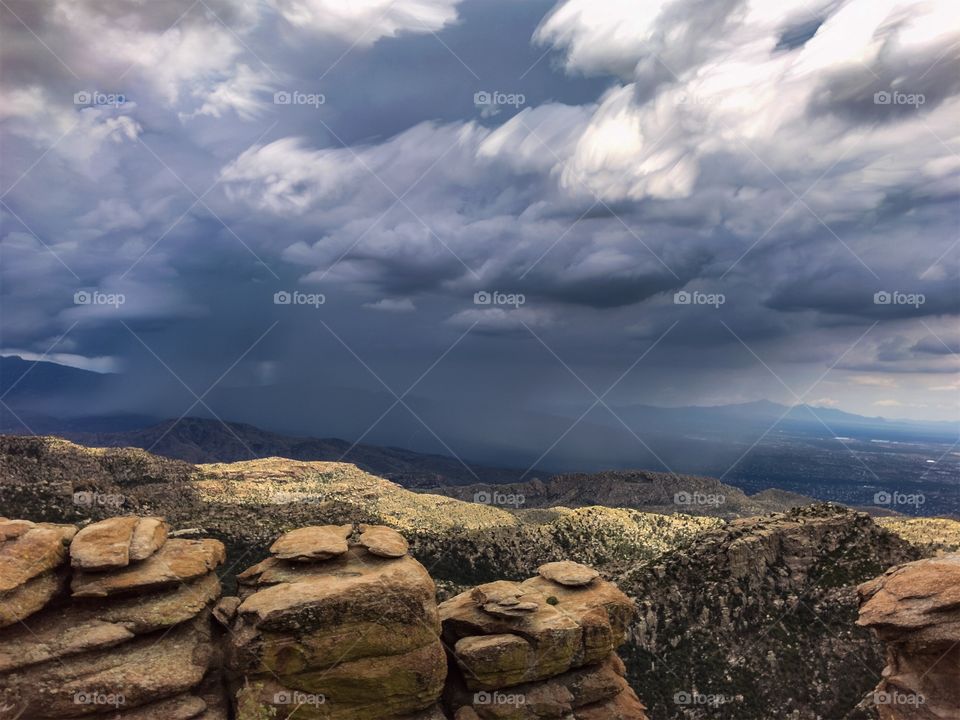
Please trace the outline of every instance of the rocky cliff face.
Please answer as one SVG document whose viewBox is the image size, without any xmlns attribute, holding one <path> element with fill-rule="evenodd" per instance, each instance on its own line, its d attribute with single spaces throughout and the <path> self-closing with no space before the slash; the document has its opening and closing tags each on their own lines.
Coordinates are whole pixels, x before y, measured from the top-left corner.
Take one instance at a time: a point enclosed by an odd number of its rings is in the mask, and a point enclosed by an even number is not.
<svg viewBox="0 0 960 720">
<path fill-rule="evenodd" d="M 960 553 L 922 560 L 895 567 L 859 587 L 860 609 L 859 625 L 873 629 L 886 646 L 886 665 L 880 682 L 864 703 L 864 708 L 883 720 L 943 720 L 960 717 Z"/>
<path fill-rule="evenodd" d="M 167 525 L 158 518 L 119 517 L 88 526 L 77 532 L 76 527 L 0 519 L 0 652 L 0 718 L 73 718 L 120 713 L 122 717 L 143 720 L 227 720 L 226 702 L 219 683 L 219 648 L 211 630 L 210 611 L 221 590 L 214 570 L 224 559 L 224 546 L 216 540 L 167 539 Z"/>
<path fill-rule="evenodd" d="M 271 543 L 269 557 L 238 574 L 239 595 L 223 597 L 215 570 L 226 558 L 218 540 L 171 538 L 165 520 L 155 517 L 117 516 L 82 527 L 0 519 L 0 719 L 110 717 L 150 720 L 257 720 L 269 718 L 344 720 L 533 720 L 544 718 L 646 720 L 643 707 L 624 679 L 625 667 L 615 652 L 635 611 L 630 599 L 588 567 L 565 561 L 542 566 L 539 576 L 520 583 L 501 581 L 482 585 L 438 608 L 435 585 L 426 569 L 409 555 L 407 541 L 396 530 L 376 525 L 307 526 L 287 532 Z"/>
<path fill-rule="evenodd" d="M 638 603 L 639 617 L 622 652 L 627 662 L 629 680 L 657 718 L 707 717 L 740 720 L 747 718 L 842 718 L 876 682 L 876 674 L 882 666 L 882 648 L 871 635 L 855 625 L 857 606 L 855 586 L 891 565 L 918 557 L 916 548 L 876 526 L 865 514 L 825 504 L 765 517 L 733 521 L 723 528 L 703 534 L 695 543 L 617 577 L 617 584 Z"/>
</svg>

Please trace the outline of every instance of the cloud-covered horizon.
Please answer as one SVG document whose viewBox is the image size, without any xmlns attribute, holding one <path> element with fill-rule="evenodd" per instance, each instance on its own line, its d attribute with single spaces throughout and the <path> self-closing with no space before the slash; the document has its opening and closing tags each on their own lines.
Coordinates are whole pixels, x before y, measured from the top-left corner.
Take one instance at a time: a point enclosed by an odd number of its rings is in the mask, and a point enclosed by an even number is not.
<svg viewBox="0 0 960 720">
<path fill-rule="evenodd" d="M 546 412 L 557 404 L 586 402 L 632 367 L 615 390 L 618 404 L 715 404 L 767 398 L 791 404 L 801 399 L 868 415 L 958 420 L 960 102 L 960 29 L 953 4 L 944 0 L 794 0 L 773 4 L 756 0 L 533 0 L 374 0 L 346 3 L 327 0 L 180 0 L 142 5 L 106 0 L 6 0 L 2 20 L 2 278 L 0 351 L 56 355 L 78 366 L 121 368 L 143 388 L 173 372 L 199 394 L 215 381 L 252 387 L 303 380 L 323 406 L 323 388 L 407 389 L 459 415 L 479 402 Z M 144 404 L 157 401 L 147 389 L 126 399 Z"/>
</svg>

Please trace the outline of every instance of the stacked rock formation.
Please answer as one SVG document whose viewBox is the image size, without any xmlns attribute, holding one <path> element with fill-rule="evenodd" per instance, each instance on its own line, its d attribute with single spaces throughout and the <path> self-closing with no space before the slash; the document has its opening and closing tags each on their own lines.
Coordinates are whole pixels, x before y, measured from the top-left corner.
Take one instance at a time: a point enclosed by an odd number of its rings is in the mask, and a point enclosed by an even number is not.
<svg viewBox="0 0 960 720">
<path fill-rule="evenodd" d="M 219 720 L 227 718 L 223 692 L 217 676 L 218 654 L 211 636 L 210 611 L 220 594 L 220 584 L 214 570 L 224 559 L 224 546 L 217 540 L 167 539 L 167 525 L 160 517 L 113 517 L 78 530 L 74 527 L 0 518 L 0 709 L 16 718 L 71 718 L 108 715 L 141 720 Z"/>
<path fill-rule="evenodd" d="M 634 604 L 614 585 L 599 578 L 593 569 L 567 561 L 541 565 L 538 576 L 520 583 L 501 581 L 480 585 L 443 603 L 440 608 L 444 642 L 454 655 L 444 701 L 457 720 L 522 720 L 542 718 L 562 718 L 570 720 L 646 720 L 645 709 L 624 679 L 624 667 L 614 650 L 625 640 L 628 626 L 635 612 Z"/>
<path fill-rule="evenodd" d="M 882 575 L 857 587 L 861 605 L 858 624 L 871 628 L 886 645 L 887 661 L 881 682 L 865 703 L 882 720 L 943 720 L 960 717 L 960 553 L 908 563 L 892 568 Z"/>
<path fill-rule="evenodd" d="M 387 527 L 342 525 L 299 528 L 283 535 L 270 547 L 271 556 L 237 576 L 240 597 L 223 599 L 215 615 L 229 627 L 227 659 L 239 720 L 276 716 L 301 719 L 324 718 L 335 720 L 442 720 L 438 704 L 447 674 L 446 660 L 439 636 L 440 630 L 435 585 L 425 568 L 408 554 L 408 543 L 399 533 Z"/>
</svg>

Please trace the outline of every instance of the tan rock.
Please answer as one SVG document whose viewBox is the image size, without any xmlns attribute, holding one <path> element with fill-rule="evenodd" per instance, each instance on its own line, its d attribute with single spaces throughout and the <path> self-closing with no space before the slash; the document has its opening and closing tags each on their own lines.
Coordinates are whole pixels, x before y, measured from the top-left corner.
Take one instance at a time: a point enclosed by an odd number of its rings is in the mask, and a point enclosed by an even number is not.
<svg viewBox="0 0 960 720">
<path fill-rule="evenodd" d="M 360 525 L 359 543 L 371 553 L 378 556 L 390 558 L 397 558 L 405 556 L 409 549 L 409 544 L 401 534 L 391 528 L 383 526 Z"/>
<path fill-rule="evenodd" d="M 4 628 L 29 618 L 44 607 L 66 587 L 66 580 L 62 573 L 53 572 L 48 573 L 32 578 L 16 589 L 0 594 L 0 628 Z"/>
<path fill-rule="evenodd" d="M 286 533 L 276 540 L 270 548 L 270 552 L 278 558 L 302 562 L 311 562 L 330 559 L 346 553 L 348 548 L 347 539 L 353 531 L 353 526 L 349 524 L 339 526 L 331 525 L 302 527 Z"/>
<path fill-rule="evenodd" d="M 636 695 L 633 690 L 627 687 L 615 697 L 610 700 L 578 708 L 574 712 L 574 720 L 649 720 L 645 712 L 646 708 Z"/>
<path fill-rule="evenodd" d="M 560 585 L 539 575 L 520 584 L 504 581 L 485 584 L 442 603 L 440 609 L 444 639 L 454 650 L 454 656 L 469 688 L 473 690 L 492 690 L 544 679 L 584 665 L 601 662 L 625 639 L 627 628 L 635 612 L 634 604 L 614 585 L 597 578 L 588 585 L 575 587 Z M 535 648 L 535 652 L 524 652 L 523 645 L 507 636 L 513 636 Z M 516 611 L 528 603 L 535 606 L 535 611 Z M 481 640 L 478 636 L 493 636 L 492 640 Z"/>
<path fill-rule="evenodd" d="M 524 617 L 537 611 L 540 601 L 544 600 L 540 595 L 525 594 L 518 584 L 508 581 L 496 581 L 475 587 L 471 592 L 471 597 L 484 612 L 497 617 L 504 618 Z"/>
<path fill-rule="evenodd" d="M 167 524 L 162 518 L 150 517 L 144 517 L 139 519 L 132 535 L 130 543 L 129 558 L 131 562 L 144 560 L 158 550 L 166 541 L 169 528 Z"/>
<path fill-rule="evenodd" d="M 490 603 L 479 606 L 477 600 L 489 599 L 492 595 L 467 591 L 441 604 L 440 612 L 446 646 L 453 648 L 464 638 L 488 635 L 500 636 L 509 635 L 517 636 L 536 648 L 525 667 L 509 667 L 510 663 L 517 663 L 522 652 L 519 645 L 514 642 L 503 645 L 504 655 L 498 655 L 494 646 L 484 646 L 475 640 L 465 646 L 478 651 L 468 663 L 454 655 L 471 690 L 488 690 L 545 678 L 562 673 L 582 660 L 583 654 L 583 630 L 575 618 L 561 613 L 544 601 L 536 612 L 517 617 L 502 617 L 490 614 L 485 609 Z M 508 666 L 500 666 L 501 660 Z"/>
<path fill-rule="evenodd" d="M 453 705 L 463 705 L 470 708 L 474 717 L 484 720 L 538 720 L 542 718 L 561 718 L 578 717 L 579 708 L 583 708 L 588 712 L 591 707 L 612 701 L 629 688 L 623 676 L 623 664 L 616 655 L 610 655 L 600 663 L 577 668 L 541 681 L 520 684 L 497 690 L 473 692 L 468 689 L 459 675 L 448 683 L 447 695 Z M 628 717 L 637 720 L 645 716 L 636 714 Z"/>
<path fill-rule="evenodd" d="M 0 544 L 0 594 L 14 590 L 28 581 L 57 567 L 64 561 L 66 554 L 64 543 L 65 532 L 52 527 L 33 527 Z"/>
<path fill-rule="evenodd" d="M 204 717 L 207 709 L 207 703 L 201 698 L 188 692 L 166 699 L 123 712 L 122 716 L 123 720 L 199 720 Z"/>
<path fill-rule="evenodd" d="M 0 518 L 0 542 L 17 538 L 28 530 L 36 526 L 36 524 L 28 520 L 13 520 L 5 518 Z"/>
<path fill-rule="evenodd" d="M 270 674 L 251 681 L 237 693 L 238 703 L 244 707 L 277 708 L 277 718 L 285 717 L 297 706 L 296 718 L 334 720 L 376 720 L 405 717 L 432 707 L 442 691 L 446 668 L 445 653 L 438 642 L 406 654 L 341 663 L 326 670 L 291 676 L 281 676 L 282 684 Z"/>
<path fill-rule="evenodd" d="M 131 562 L 143 560 L 153 554 L 166 540 L 168 527 L 161 518 L 151 517 L 121 516 L 106 519 L 92 524 L 80 530 L 73 539 L 70 547 L 71 563 L 73 567 L 88 571 L 101 571 L 126 567 Z"/>
<path fill-rule="evenodd" d="M 542 565 L 537 569 L 540 576 L 565 586 L 578 587 L 588 585 L 599 577 L 599 572 L 585 565 L 569 561 L 559 561 Z"/>
<path fill-rule="evenodd" d="M 139 596 L 114 598 L 106 606 L 96 602 L 75 602 L 67 606 L 48 609 L 31 617 L 28 627 L 18 626 L 7 629 L 0 637 L 0 673 L 76 654 L 110 647 L 135 637 L 190 620 L 214 602 L 220 593 L 220 583 L 215 574 L 211 573 L 196 581 L 143 597 Z"/>
<path fill-rule="evenodd" d="M 235 616 L 241 601 L 239 597 L 233 596 L 222 597 L 213 610 L 213 615 L 215 620 L 225 627 L 229 627 Z"/>
<path fill-rule="evenodd" d="M 213 658 L 213 649 L 210 643 L 210 618 L 206 612 L 192 621 L 178 625 L 160 637 L 142 636 L 103 650 L 72 655 L 55 661 L 37 664 L 23 670 L 0 674 L 0 703 L 24 709 L 24 718 L 52 718 L 73 717 L 111 710 L 111 706 L 82 701 L 95 696 L 110 696 L 124 700 L 117 708 L 126 713 L 131 709 L 186 692 L 201 682 Z"/>
<path fill-rule="evenodd" d="M 454 649 L 454 655 L 464 675 L 469 678 L 471 685 L 489 688 L 504 688 L 524 682 L 528 677 L 530 670 L 536 659 L 536 651 L 527 640 L 512 634 L 497 634 L 484 636 L 470 636 L 458 640 Z"/>
<path fill-rule="evenodd" d="M 75 572 L 71 586 L 74 598 L 99 597 L 125 593 L 141 593 L 175 585 L 198 578 L 215 569 L 225 558 L 224 546 L 220 541 L 209 539 L 197 540 L 173 539 L 168 541 L 155 553 L 145 560 L 110 573 Z"/>
<path fill-rule="evenodd" d="M 877 716 L 883 720 L 916 720 L 920 718 L 960 718 L 960 583 L 960 553 L 908 563 L 892 568 L 881 576 L 858 587 L 861 604 L 858 624 L 872 628 L 886 644 L 887 662 L 882 678 L 871 697 Z"/>
<path fill-rule="evenodd" d="M 270 558 L 238 575 L 243 598 L 230 631 L 228 653 L 232 668 L 247 673 L 272 672 L 282 676 L 331 667 L 337 663 L 409 652 L 438 642 L 439 624 L 434 583 L 422 565 L 409 556 L 396 559 L 385 559 L 370 555 L 361 547 L 353 547 L 345 555 L 320 563 L 293 563 Z"/>
<path fill-rule="evenodd" d="M 239 583 L 260 587 L 255 593 L 248 595 L 238 609 L 240 615 L 260 629 L 299 631 L 331 626 L 356 619 L 394 619 L 409 623 L 424 622 L 436 628 L 435 585 L 423 566 L 411 557 L 389 560 L 369 556 L 359 548 L 353 548 L 347 554 L 323 563 L 309 565 L 268 559 L 237 576 Z"/>
<path fill-rule="evenodd" d="M 590 648 L 592 634 L 598 635 L 594 640 L 603 647 L 597 647 L 596 653 L 588 653 L 595 661 L 606 656 L 612 649 L 619 646 L 626 640 L 628 629 L 636 614 L 636 607 L 633 601 L 628 597 L 613 583 L 597 579 L 587 586 L 577 587 L 562 586 L 538 576 L 529 579 L 520 584 L 523 590 L 539 592 L 560 612 L 578 618 L 585 631 L 585 647 Z"/>
<path fill-rule="evenodd" d="M 960 612 L 951 612 L 960 606 L 960 553 L 922 560 L 892 568 L 882 575 L 859 586 L 858 591 L 861 603 L 858 625 L 875 628 L 881 636 L 897 636 L 907 631 L 913 639 L 925 637 L 960 640 Z M 922 632 L 926 627 L 932 627 L 932 632 Z"/>
<path fill-rule="evenodd" d="M 134 529 L 138 523 L 138 519 L 135 515 L 109 518 L 89 525 L 79 530 L 70 545 L 71 565 L 76 568 L 95 571 L 126 567 L 129 563 L 129 546 Z"/>
</svg>

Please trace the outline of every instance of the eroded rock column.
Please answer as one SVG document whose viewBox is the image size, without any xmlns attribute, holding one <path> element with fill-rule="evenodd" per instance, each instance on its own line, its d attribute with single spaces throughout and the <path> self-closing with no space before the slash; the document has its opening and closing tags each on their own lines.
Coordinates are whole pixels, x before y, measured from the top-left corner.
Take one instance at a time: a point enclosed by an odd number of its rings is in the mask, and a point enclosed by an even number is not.
<svg viewBox="0 0 960 720">
<path fill-rule="evenodd" d="M 440 605 L 444 642 L 452 650 L 456 666 L 448 680 L 445 703 L 457 720 L 532 720 L 540 718 L 568 718 L 578 720 L 646 720 L 643 706 L 624 679 L 624 665 L 614 651 L 625 639 L 627 627 L 635 611 L 633 603 L 613 584 L 602 580 L 593 569 L 571 562 L 556 562 L 539 567 L 539 575 L 521 583 L 501 581 L 480 585 Z"/>
<path fill-rule="evenodd" d="M 220 595 L 220 584 L 214 570 L 224 559 L 224 546 L 217 540 L 167 539 L 167 525 L 161 518 L 114 517 L 77 530 L 72 526 L 0 519 L 0 706 L 14 718 L 73 718 L 108 715 L 141 720 L 225 720 L 227 708 L 218 673 L 218 651 L 211 632 L 210 609 Z"/>
<path fill-rule="evenodd" d="M 271 556 L 239 575 L 240 598 L 223 600 L 217 613 L 228 626 L 228 663 L 239 720 L 253 720 L 275 708 L 278 717 L 323 718 L 334 720 L 443 720 L 437 704 L 443 689 L 448 664 L 440 640 L 435 585 L 424 567 L 407 553 L 407 543 L 400 534 L 386 527 L 342 525 L 298 528 L 280 537 L 270 548 Z"/>
</svg>

